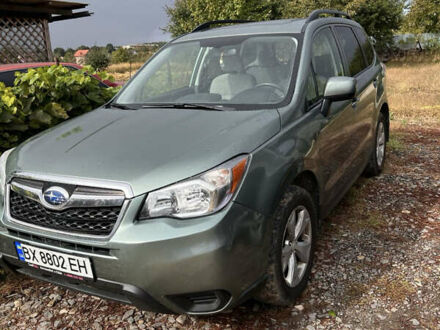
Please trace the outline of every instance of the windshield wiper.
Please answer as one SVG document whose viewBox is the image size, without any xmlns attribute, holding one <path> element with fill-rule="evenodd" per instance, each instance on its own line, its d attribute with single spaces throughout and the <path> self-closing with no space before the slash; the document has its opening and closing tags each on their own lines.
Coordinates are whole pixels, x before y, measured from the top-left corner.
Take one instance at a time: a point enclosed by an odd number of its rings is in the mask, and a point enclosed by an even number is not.
<svg viewBox="0 0 440 330">
<path fill-rule="evenodd" d="M 106 106 L 106 108 L 110 108 L 111 107 L 120 109 L 125 110 L 136 110 L 136 109 L 127 105 L 113 102 L 112 103 L 108 103 Z"/>
<path fill-rule="evenodd" d="M 157 104 L 145 104 L 140 107 L 145 108 L 161 108 L 182 109 L 198 109 L 205 110 L 224 111 L 230 109 L 232 109 L 224 106 L 216 105 L 195 104 L 193 103 L 159 103 Z"/>
</svg>

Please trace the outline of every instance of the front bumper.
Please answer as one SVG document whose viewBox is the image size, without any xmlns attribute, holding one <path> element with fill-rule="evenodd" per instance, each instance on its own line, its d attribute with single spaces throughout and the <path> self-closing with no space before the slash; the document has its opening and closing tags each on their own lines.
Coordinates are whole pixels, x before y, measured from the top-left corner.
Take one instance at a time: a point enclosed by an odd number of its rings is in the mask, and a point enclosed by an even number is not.
<svg viewBox="0 0 440 330">
<path fill-rule="evenodd" d="M 254 287 L 264 279 L 270 239 L 269 221 L 263 216 L 237 203 L 232 203 L 222 211 L 208 217 L 186 220 L 160 219 L 138 222 L 134 220 L 143 198 L 134 198 L 114 235 L 107 241 L 78 238 L 58 233 L 51 233 L 10 222 L 4 214 L 3 228 L 0 224 L 0 260 L 16 271 L 72 289 L 134 305 L 140 308 L 154 311 L 199 314 L 215 313 L 233 307 L 244 299 Z M 57 251 L 85 256 L 91 259 L 95 274 L 95 281 L 89 282 L 76 281 L 35 270 L 18 260 L 14 245 L 15 240 Z M 191 303 L 205 301 L 205 305 L 192 306 Z"/>
</svg>

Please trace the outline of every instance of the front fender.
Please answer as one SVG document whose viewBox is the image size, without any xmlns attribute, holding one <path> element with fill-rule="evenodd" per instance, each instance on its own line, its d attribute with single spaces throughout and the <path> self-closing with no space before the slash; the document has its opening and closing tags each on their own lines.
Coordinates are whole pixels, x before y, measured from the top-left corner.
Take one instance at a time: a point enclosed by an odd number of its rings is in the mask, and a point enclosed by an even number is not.
<svg viewBox="0 0 440 330">
<path fill-rule="evenodd" d="M 313 147 L 314 139 L 318 134 L 322 127 L 322 123 L 325 119 L 318 111 L 312 111 L 302 116 L 285 127 L 276 135 L 263 145 L 252 152 L 252 158 L 248 172 L 239 193 L 236 198 L 236 201 L 267 216 L 272 215 L 281 197 L 286 186 L 292 183 L 297 175 L 302 172 L 308 170 L 314 173 L 317 169 L 317 163 L 307 155 Z M 304 159 L 308 159 L 306 163 Z"/>
</svg>

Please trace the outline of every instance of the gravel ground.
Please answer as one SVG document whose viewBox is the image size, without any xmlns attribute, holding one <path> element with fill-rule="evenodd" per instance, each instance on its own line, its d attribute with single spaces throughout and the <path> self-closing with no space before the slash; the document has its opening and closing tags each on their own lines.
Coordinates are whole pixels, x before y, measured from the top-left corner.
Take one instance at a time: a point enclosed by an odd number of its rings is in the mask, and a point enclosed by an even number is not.
<svg viewBox="0 0 440 330">
<path fill-rule="evenodd" d="M 372 179 L 360 179 L 330 217 L 323 224 L 313 272 L 308 288 L 295 305 L 283 308 L 274 308 L 251 301 L 230 312 L 210 317 L 194 317 L 158 314 L 140 311 L 132 307 L 77 293 L 21 276 L 8 276 L 0 285 L 0 328 L 95 328 L 241 328 L 304 328 L 308 329 L 405 328 L 440 328 L 440 200 L 440 128 L 429 128 L 418 126 L 394 127 L 387 167 L 380 177 Z"/>
</svg>

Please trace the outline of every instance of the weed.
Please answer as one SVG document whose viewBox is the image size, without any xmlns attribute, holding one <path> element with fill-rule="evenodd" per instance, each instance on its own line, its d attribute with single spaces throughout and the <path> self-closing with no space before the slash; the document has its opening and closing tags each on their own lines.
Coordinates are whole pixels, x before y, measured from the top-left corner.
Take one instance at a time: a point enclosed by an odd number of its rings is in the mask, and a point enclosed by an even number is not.
<svg viewBox="0 0 440 330">
<path fill-rule="evenodd" d="M 402 301 L 408 297 L 416 292 L 415 287 L 409 282 L 403 278 L 399 278 L 394 280 L 392 279 L 380 278 L 377 283 L 380 289 L 380 293 L 386 298 L 390 300 L 398 302 Z"/>
<path fill-rule="evenodd" d="M 388 148 L 392 150 L 399 151 L 401 151 L 405 149 L 405 146 L 399 137 L 399 136 L 395 134 L 391 134 L 388 144 Z"/>
</svg>

